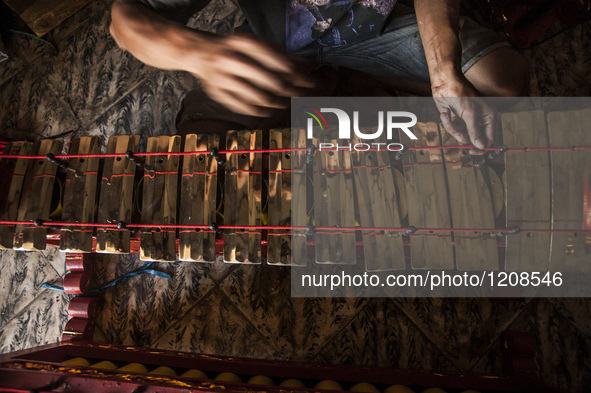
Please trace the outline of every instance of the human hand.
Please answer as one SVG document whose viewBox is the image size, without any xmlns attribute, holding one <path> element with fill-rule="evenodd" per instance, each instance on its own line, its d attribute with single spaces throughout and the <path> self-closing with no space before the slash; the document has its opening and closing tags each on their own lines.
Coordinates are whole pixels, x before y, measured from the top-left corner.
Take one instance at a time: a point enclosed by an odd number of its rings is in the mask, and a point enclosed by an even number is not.
<svg viewBox="0 0 591 393">
<path fill-rule="evenodd" d="M 464 78 L 443 86 L 438 86 L 433 89 L 433 97 L 440 113 L 441 122 L 449 133 L 458 140 L 460 144 L 468 144 L 470 143 L 477 148 L 469 149 L 469 153 L 473 155 L 481 155 L 486 152 L 480 149 L 491 146 L 494 141 L 494 134 L 496 115 L 495 110 L 481 98 L 475 88 Z"/>
<path fill-rule="evenodd" d="M 271 44 L 256 36 L 248 34 L 238 34 L 227 36 L 212 36 L 206 50 L 200 51 L 192 73 L 201 80 L 203 89 L 209 97 L 239 114 L 263 117 L 271 116 L 275 109 L 287 108 L 290 103 L 290 97 L 302 95 L 310 88 L 314 87 L 314 83 L 307 77 L 307 63 L 286 53 L 282 49 Z"/>
</svg>

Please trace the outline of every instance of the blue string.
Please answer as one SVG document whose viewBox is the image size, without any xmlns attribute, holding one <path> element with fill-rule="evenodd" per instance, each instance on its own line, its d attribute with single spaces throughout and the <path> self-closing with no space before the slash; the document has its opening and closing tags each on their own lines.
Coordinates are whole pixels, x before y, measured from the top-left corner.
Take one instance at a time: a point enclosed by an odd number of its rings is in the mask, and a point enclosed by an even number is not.
<svg viewBox="0 0 591 393">
<path fill-rule="evenodd" d="M 52 43 L 37 36 L 36 35 L 21 31 L 12 29 L 8 29 L 9 32 L 26 36 L 33 39 L 37 40 L 45 44 L 50 46 L 52 49 L 52 57 L 56 57 L 57 55 L 57 50 L 55 46 Z"/>
<path fill-rule="evenodd" d="M 46 289 L 50 289 L 62 292 L 65 292 L 64 288 L 61 286 L 56 285 L 47 283 L 43 283 L 42 286 L 42 287 Z"/>
<path fill-rule="evenodd" d="M 153 262 L 150 262 L 145 265 L 139 268 L 125 274 L 105 283 L 99 285 L 93 288 L 84 294 L 78 296 L 89 297 L 96 296 L 103 290 L 109 287 L 113 286 L 120 281 L 129 278 L 145 273 L 169 279 L 172 277 L 169 274 L 152 269 L 149 269 Z M 47 283 L 43 283 L 42 286 L 43 288 L 55 290 L 59 291 L 64 292 L 64 288 L 56 285 Z"/>
<path fill-rule="evenodd" d="M 112 280 L 97 286 L 86 293 L 84 296 L 95 296 L 103 290 L 109 287 L 114 285 L 121 280 L 136 276 L 142 274 L 146 273 L 166 278 L 171 278 L 169 274 L 151 269 L 149 269 L 153 262 L 150 262 L 145 265 L 141 267 L 123 275 Z"/>
</svg>

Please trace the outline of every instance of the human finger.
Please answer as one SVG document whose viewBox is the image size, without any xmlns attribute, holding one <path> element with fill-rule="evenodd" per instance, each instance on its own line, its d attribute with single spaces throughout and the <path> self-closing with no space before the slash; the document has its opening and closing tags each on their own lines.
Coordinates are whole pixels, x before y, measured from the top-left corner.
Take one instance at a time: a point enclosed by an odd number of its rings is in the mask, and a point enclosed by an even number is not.
<svg viewBox="0 0 591 393">
<path fill-rule="evenodd" d="M 485 150 L 481 150 L 473 148 L 472 148 L 470 149 L 469 150 L 469 154 L 472 155 L 483 155 L 487 152 Z"/>
<path fill-rule="evenodd" d="M 484 135 L 486 139 L 486 147 L 490 146 L 494 143 L 495 135 L 495 125 L 497 118 L 495 110 L 483 102 L 483 115 L 481 120 L 483 124 L 482 127 L 484 130 Z"/>
<path fill-rule="evenodd" d="M 440 113 L 440 119 L 445 128 L 449 134 L 453 136 L 461 144 L 466 144 L 469 142 L 464 133 L 461 129 L 455 125 L 451 118 L 451 114 L 448 110 Z"/>
<path fill-rule="evenodd" d="M 245 115 L 261 117 L 270 117 L 273 113 L 273 108 L 259 106 L 255 104 L 242 99 L 235 92 L 225 89 L 213 88 L 209 89 L 204 87 L 205 91 L 211 99 L 226 107 L 235 113 Z"/>
<path fill-rule="evenodd" d="M 287 108 L 290 104 L 290 96 L 278 95 L 260 88 L 249 81 L 239 78 L 238 77 L 231 86 L 221 86 L 222 89 L 231 91 L 237 98 L 243 101 L 257 106 L 266 107 L 274 109 L 282 109 Z"/>
<path fill-rule="evenodd" d="M 283 61 L 277 53 L 275 49 L 271 49 L 271 45 L 257 37 L 246 34 L 236 34 L 225 37 L 225 41 L 227 46 L 237 52 L 243 53 L 253 58 L 262 64 L 266 64 L 268 68 L 281 72 L 289 73 L 293 71 L 290 64 Z"/>
<path fill-rule="evenodd" d="M 281 48 L 270 43 L 262 40 L 260 38 L 248 35 L 234 35 L 229 37 L 229 46 L 238 52 L 248 56 L 260 64 L 271 70 L 292 76 L 292 81 L 296 86 L 307 87 L 313 87 L 313 82 L 308 78 L 301 61 L 296 60 L 297 58 L 287 55 Z"/>
<path fill-rule="evenodd" d="M 231 54 L 219 59 L 219 67 L 218 71 L 231 78 L 240 78 L 260 88 L 276 95 L 288 97 L 301 94 L 301 88 L 294 86 L 287 74 L 279 73 L 268 69 L 263 65 L 255 63 L 246 56 L 239 54 Z"/>
<path fill-rule="evenodd" d="M 309 77 L 309 73 L 314 66 L 308 61 L 285 53 L 283 48 L 262 40 L 258 37 L 244 36 L 236 36 L 233 42 L 234 49 L 250 57 L 258 63 L 269 69 L 285 75 L 289 78 L 290 83 L 295 86 L 307 88 L 313 88 L 315 85 L 314 81 Z"/>
<path fill-rule="evenodd" d="M 477 149 L 481 149 L 487 146 L 486 136 L 485 136 L 480 128 L 480 125 L 478 121 L 478 117 L 475 112 L 476 112 L 476 108 L 469 101 L 465 101 L 461 106 L 461 111 L 460 117 L 464 120 L 468 134 L 469 138 L 472 143 Z"/>
</svg>

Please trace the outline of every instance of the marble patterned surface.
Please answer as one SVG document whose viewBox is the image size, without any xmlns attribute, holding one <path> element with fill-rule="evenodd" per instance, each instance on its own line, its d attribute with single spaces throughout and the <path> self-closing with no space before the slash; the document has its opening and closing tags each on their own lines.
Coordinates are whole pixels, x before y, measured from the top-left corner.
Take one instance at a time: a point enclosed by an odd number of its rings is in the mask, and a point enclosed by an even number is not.
<svg viewBox="0 0 591 393">
<path fill-rule="evenodd" d="M 26 253 L 0 249 L 0 352 L 4 353 L 58 341 L 68 318 L 67 311 L 69 299 L 64 293 L 42 288 L 43 283 L 48 283 L 60 285 L 65 273 L 65 257 L 53 248 L 44 252 Z"/>
<path fill-rule="evenodd" d="M 105 290 L 97 322 L 96 340 L 178 350 L 266 358 L 408 368 L 486 372 L 501 372 L 500 334 L 507 329 L 533 333 L 539 344 L 536 360 L 542 381 L 568 390 L 584 392 L 591 388 L 591 302 L 587 299 L 525 299 L 517 301 L 491 301 L 487 299 L 291 299 L 289 269 L 264 266 L 238 266 L 217 264 L 159 263 L 152 266 L 171 275 L 170 279 L 148 275 L 133 277 Z M 157 70 L 144 65 L 117 48 L 108 33 L 111 0 L 95 0 L 45 37 L 58 48 L 54 57 L 49 46 L 22 36 L 11 36 L 10 59 L 0 64 L 0 137 L 19 139 L 61 135 L 66 142 L 73 129 L 80 135 L 102 135 L 105 142 L 110 135 L 141 134 L 143 144 L 148 136 L 174 133 L 175 117 L 185 92 L 199 85 L 188 73 Z M 0 353 L 57 341 L 67 320 L 67 296 L 41 287 L 44 282 L 60 285 L 64 274 L 64 254 L 51 250 L 35 253 L 0 252 Z M 591 35 L 591 22 L 565 30 L 523 51 L 531 66 L 531 91 L 533 96 L 588 96 L 591 92 L 591 52 L 588 48 Z M 233 0 L 213 1 L 206 11 L 192 18 L 190 25 L 215 32 L 228 33 L 243 20 Z M 127 256 L 96 256 L 94 282 L 103 283 L 143 265 L 135 255 Z"/>
</svg>

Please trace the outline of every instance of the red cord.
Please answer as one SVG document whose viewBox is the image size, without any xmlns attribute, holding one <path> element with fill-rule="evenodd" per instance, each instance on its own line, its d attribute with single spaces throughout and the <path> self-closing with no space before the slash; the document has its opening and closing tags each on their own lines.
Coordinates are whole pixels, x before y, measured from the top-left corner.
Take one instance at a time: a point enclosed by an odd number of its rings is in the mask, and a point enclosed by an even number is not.
<svg viewBox="0 0 591 393">
<path fill-rule="evenodd" d="M 571 147 L 555 147 L 533 148 L 526 147 L 522 148 L 508 148 L 506 152 L 522 152 L 545 151 L 576 151 L 591 150 L 591 146 L 575 146 Z M 217 153 L 222 154 L 239 154 L 262 153 L 271 153 L 301 151 L 307 151 L 307 148 L 283 148 L 281 149 L 240 150 L 222 150 Z M 134 153 L 135 157 L 160 156 L 181 156 L 211 154 L 209 151 L 197 151 L 193 152 L 156 152 Z M 105 158 L 126 157 L 126 153 L 113 153 L 111 154 L 77 154 L 55 155 L 55 158 L 61 159 L 76 158 Z M 476 148 L 470 145 L 451 145 L 449 146 L 431 146 L 409 147 L 406 149 L 410 151 L 417 150 L 463 149 Z M 46 159 L 46 156 L 36 155 L 5 155 L 0 158 L 15 159 Z M 498 151 L 498 148 L 484 148 L 478 150 L 489 151 Z M 372 148 L 364 151 L 387 151 L 382 149 Z M 347 147 L 339 147 L 338 150 L 351 150 Z M 328 148 L 322 150 L 337 150 L 337 148 Z"/>
<path fill-rule="evenodd" d="M 307 151 L 307 148 L 285 148 L 283 149 L 273 149 L 251 150 L 224 150 L 217 152 L 220 154 L 228 154 L 232 153 L 236 154 L 253 153 L 271 153 L 280 152 L 303 151 Z M 55 158 L 59 159 L 78 158 L 107 158 L 126 157 L 126 153 L 111 153 L 109 154 L 75 154 L 55 155 Z M 210 151 L 196 151 L 194 152 L 154 152 L 134 153 L 134 157 L 161 156 L 167 155 L 172 156 L 182 156 L 197 155 L 210 154 Z M 38 156 L 30 155 L 7 155 L 0 158 L 42 159 L 46 159 L 46 156 L 36 155 Z"/>
<path fill-rule="evenodd" d="M 511 233 L 514 229 L 466 228 L 417 228 L 415 232 L 463 232 L 492 233 Z M 316 231 L 335 231 L 339 232 L 348 231 L 383 231 L 404 232 L 409 230 L 409 228 L 397 227 L 325 227 L 319 226 L 312 228 Z M 274 226 L 252 225 L 219 225 L 217 229 L 248 230 L 307 230 L 306 226 Z M 210 229 L 210 225 L 192 225 L 170 224 L 127 224 L 126 228 L 148 228 L 171 229 Z M 84 223 L 56 222 L 49 221 L 43 223 L 43 226 L 74 227 L 117 228 L 117 224 L 103 223 Z M 530 233 L 587 233 L 591 234 L 591 229 L 569 229 L 520 229 L 521 232 Z M 6 220 L 0 221 L 0 225 L 25 225 L 34 226 L 34 221 L 11 221 Z"/>
</svg>

